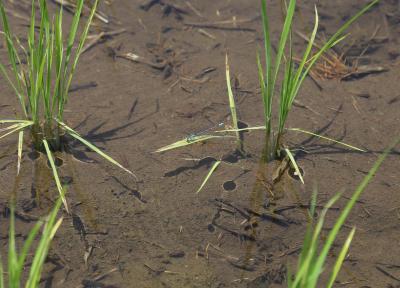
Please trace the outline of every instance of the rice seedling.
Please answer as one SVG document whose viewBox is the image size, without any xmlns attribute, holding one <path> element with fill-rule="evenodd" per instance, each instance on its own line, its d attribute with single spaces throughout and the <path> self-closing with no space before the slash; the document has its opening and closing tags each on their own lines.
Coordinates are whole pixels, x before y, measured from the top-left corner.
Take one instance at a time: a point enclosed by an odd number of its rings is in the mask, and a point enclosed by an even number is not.
<svg viewBox="0 0 400 288">
<path fill-rule="evenodd" d="M 67 212 L 68 208 L 51 154 L 55 151 L 63 151 L 67 146 L 67 135 L 77 140 L 110 162 L 134 176 L 134 174 L 81 136 L 64 122 L 64 109 L 69 100 L 68 93 L 92 21 L 99 1 L 95 0 L 91 7 L 90 14 L 79 38 L 78 31 L 81 16 L 84 5 L 84 0 L 77 0 L 74 14 L 68 35 L 64 35 L 63 28 L 63 4 L 51 20 L 49 14 L 46 0 L 32 0 L 31 18 L 27 40 L 27 47 L 24 47 L 11 30 L 4 6 L 3 0 L 0 0 L 0 15 L 11 69 L 10 76 L 4 65 L 0 63 L 0 70 L 13 89 L 20 103 L 21 110 L 16 119 L 8 119 L 0 120 L 1 125 L 5 124 L 9 126 L 0 130 L 3 134 L 0 139 L 18 132 L 18 155 L 17 172 L 19 174 L 24 138 L 27 129 L 34 149 L 47 154 L 59 192 Z M 37 11 L 36 4 L 39 8 L 39 24 L 36 19 Z M 68 45 L 64 48 L 64 37 Z"/>
<path fill-rule="evenodd" d="M 295 65 L 296 59 L 292 54 L 291 29 L 296 4 L 296 0 L 290 0 L 287 7 L 287 11 L 274 63 L 273 64 L 272 47 L 266 1 L 261 0 L 265 50 L 265 70 L 263 67 L 259 53 L 257 55 L 258 72 L 264 108 L 265 124 L 264 126 L 246 128 L 242 129 L 238 129 L 238 120 L 236 108 L 230 81 L 230 70 L 227 55 L 226 58 L 226 78 L 229 101 L 229 105 L 233 124 L 231 129 L 220 130 L 215 132 L 221 133 L 234 132 L 239 146 L 240 144 L 239 132 L 245 130 L 256 130 L 261 129 L 266 130 L 266 146 L 264 157 L 267 161 L 281 157 L 281 151 L 285 150 L 281 142 L 283 134 L 288 130 L 306 133 L 327 140 L 334 142 L 359 151 L 363 150 L 351 145 L 347 144 L 297 128 L 287 129 L 285 124 L 293 103 L 300 90 L 302 84 L 311 69 L 320 57 L 327 51 L 345 38 L 344 32 L 350 25 L 380 0 L 375 0 L 359 11 L 356 15 L 351 18 L 321 47 L 318 46 L 318 51 L 312 54 L 319 21 L 316 7 L 315 9 L 315 24 L 305 52 L 298 65 Z M 156 152 L 163 152 L 169 150 L 178 148 L 214 138 L 222 138 L 227 136 L 213 135 L 203 135 L 193 141 L 188 141 L 184 139 L 156 150 Z M 278 121 L 277 125 L 273 125 L 273 114 L 272 108 L 275 96 L 278 92 L 276 88 L 281 66 L 284 66 L 283 79 L 280 91 Z M 284 56 L 286 49 L 289 49 L 289 55 Z"/>
<path fill-rule="evenodd" d="M 233 137 L 225 134 L 234 132 L 238 151 L 242 151 L 242 145 L 240 137 L 240 131 L 257 130 L 265 130 L 266 142 L 262 155 L 262 161 L 266 162 L 287 157 L 302 183 L 305 183 L 291 150 L 282 143 L 283 134 L 289 131 L 300 132 L 332 142 L 360 152 L 366 152 L 361 149 L 334 139 L 298 128 L 286 128 L 285 124 L 294 101 L 300 90 L 302 84 L 317 60 L 327 51 L 345 38 L 344 32 L 350 25 L 380 0 L 375 0 L 367 5 L 351 18 L 328 40 L 321 47 L 314 44 L 319 22 L 317 9 L 315 7 L 315 23 L 305 51 L 300 61 L 293 56 L 291 36 L 292 32 L 292 23 L 297 0 L 290 0 L 286 10 L 286 14 L 277 52 L 273 62 L 272 48 L 266 0 L 261 0 L 262 19 L 264 35 L 265 69 L 261 63 L 261 57 L 257 52 L 257 59 L 258 73 L 264 109 L 265 126 L 250 127 L 242 129 L 238 128 L 238 119 L 236 106 L 230 81 L 230 70 L 227 54 L 225 60 L 227 89 L 232 122 L 232 128 L 219 130 L 212 134 L 183 139 L 169 145 L 160 148 L 154 152 L 163 152 L 216 138 Z M 273 103 L 278 93 L 280 94 L 279 99 L 278 123 L 273 123 Z M 219 161 L 214 164 L 197 191 L 199 193 L 221 162 Z M 283 78 L 280 91 L 276 89 L 279 75 L 283 68 Z M 311 53 L 316 45 L 318 51 Z M 285 50 L 289 50 L 289 55 L 285 55 Z M 222 132 L 226 135 L 217 135 Z"/>
<path fill-rule="evenodd" d="M 268 161 L 279 158 L 284 150 L 284 146 L 282 142 L 283 134 L 287 131 L 285 124 L 294 101 L 299 92 L 303 82 L 311 69 L 317 61 L 323 54 L 341 41 L 347 36 L 344 33 L 349 26 L 374 5 L 380 1 L 378 0 L 372 1 L 347 21 L 313 54 L 311 53 L 313 49 L 319 23 L 318 13 L 315 7 L 315 20 L 314 27 L 303 55 L 297 66 L 293 57 L 292 36 L 292 25 L 296 4 L 296 0 L 290 0 L 286 8 L 286 14 L 276 54 L 273 58 L 271 35 L 270 34 L 270 23 L 268 15 L 266 0 L 261 0 L 261 7 L 264 36 L 264 45 L 265 67 L 263 67 L 259 53 L 257 55 L 257 60 L 259 79 L 264 108 L 265 125 L 266 135 L 266 143 L 263 155 L 264 160 Z M 278 93 L 279 93 L 278 123 L 273 123 L 273 103 Z M 281 69 L 283 74 L 281 88 L 277 89 L 278 76 L 280 75 Z"/>
<path fill-rule="evenodd" d="M 306 232 L 302 250 L 298 262 L 297 272 L 294 277 L 288 274 L 288 288 L 308 288 L 321 287 L 318 283 L 320 276 L 325 269 L 325 263 L 329 252 L 341 228 L 344 224 L 353 207 L 389 153 L 400 141 L 398 138 L 393 144 L 380 155 L 369 172 L 360 183 L 357 187 L 352 196 L 343 209 L 333 227 L 327 236 L 325 242 L 321 244 L 323 248 L 318 252 L 321 241 L 321 233 L 326 215 L 329 209 L 340 197 L 341 193 L 336 194 L 325 206 L 320 215 L 318 221 L 314 224 L 314 219 L 316 199 L 316 193 L 313 194 L 312 203 L 310 211 L 310 222 Z M 337 277 L 348 251 L 356 230 L 354 226 L 346 238 L 346 240 L 339 253 L 332 270 L 329 275 L 328 282 L 325 287 L 329 288 L 333 286 L 334 282 Z"/>
<path fill-rule="evenodd" d="M 0 288 L 5 287 L 3 274 L 6 272 L 8 276 L 8 287 L 13 288 L 21 287 L 22 276 L 28 255 L 33 242 L 41 229 L 43 228 L 38 245 L 34 253 L 25 285 L 25 287 L 30 288 L 38 287 L 43 265 L 46 259 L 51 242 L 61 224 L 63 219 L 61 218 L 57 220 L 56 217 L 62 203 L 62 198 L 60 197 L 56 202 L 55 206 L 46 218 L 37 222 L 31 230 L 28 235 L 19 254 L 18 255 L 16 244 L 15 223 L 14 206 L 11 206 L 11 208 L 8 249 L 8 264 L 7 271 L 3 271 L 3 267 L 0 260 Z"/>
</svg>

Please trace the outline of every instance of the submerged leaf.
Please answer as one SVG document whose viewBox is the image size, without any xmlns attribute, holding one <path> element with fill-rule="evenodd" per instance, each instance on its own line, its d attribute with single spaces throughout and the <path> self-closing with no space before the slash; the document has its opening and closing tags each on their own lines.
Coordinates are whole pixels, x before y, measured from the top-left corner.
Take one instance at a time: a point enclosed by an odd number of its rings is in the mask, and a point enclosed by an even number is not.
<svg viewBox="0 0 400 288">
<path fill-rule="evenodd" d="M 54 160 L 47 141 L 46 139 L 43 139 L 43 142 L 50 164 L 56 184 L 58 190 L 63 203 L 67 212 L 69 213 L 68 205 L 64 195 L 65 194 L 62 186 L 61 183 L 60 179 L 58 175 L 57 169 L 55 165 Z"/>
<path fill-rule="evenodd" d="M 297 175 L 300 179 L 302 183 L 303 184 L 304 184 L 304 180 L 302 176 L 301 172 L 293 155 L 289 149 L 287 148 L 285 148 L 285 151 L 294 168 Z"/>
<path fill-rule="evenodd" d="M 205 178 L 202 183 L 198 190 L 197 189 L 196 194 L 198 194 L 203 188 L 208 181 L 211 176 L 220 164 L 221 162 L 221 160 L 217 160 L 219 161 L 216 161 L 213 165 Z"/>
</svg>

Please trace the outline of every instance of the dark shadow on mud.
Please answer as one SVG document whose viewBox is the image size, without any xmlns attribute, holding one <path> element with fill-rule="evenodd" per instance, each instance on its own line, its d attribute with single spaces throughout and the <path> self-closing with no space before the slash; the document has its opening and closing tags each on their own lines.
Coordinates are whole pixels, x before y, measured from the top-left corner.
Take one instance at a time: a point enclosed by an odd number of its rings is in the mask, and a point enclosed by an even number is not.
<svg viewBox="0 0 400 288">
<path fill-rule="evenodd" d="M 299 159 L 305 158 L 308 154 L 317 155 L 347 154 L 365 154 L 369 155 L 374 154 L 380 154 L 384 152 L 384 150 L 370 150 L 365 147 L 361 147 L 366 151 L 364 152 L 355 150 L 350 148 L 346 148 L 341 145 L 337 143 L 332 142 L 325 144 L 313 144 L 314 140 L 318 141 L 327 142 L 328 140 L 321 139 L 316 136 L 311 135 L 306 139 L 299 144 L 291 146 L 291 150 L 296 152 L 296 158 Z M 325 125 L 313 133 L 320 135 L 325 135 L 336 119 L 339 114 L 343 105 L 342 103 L 336 110 L 337 111 L 334 115 L 332 119 Z M 346 143 L 347 130 L 345 125 L 342 135 L 338 137 L 332 138 L 333 139 L 341 142 Z M 393 149 L 388 155 L 400 155 L 400 151 Z"/>
<path fill-rule="evenodd" d="M 185 172 L 189 170 L 196 170 L 200 168 L 205 167 L 208 169 L 210 169 L 213 163 L 214 164 L 217 160 L 218 162 L 217 158 L 209 156 L 206 157 L 201 159 L 195 164 L 190 166 L 182 166 L 175 169 L 164 174 L 164 177 L 173 177 Z M 237 150 L 233 151 L 235 152 L 225 154 L 221 157 L 221 161 L 228 164 L 234 164 L 238 162 L 242 159 L 244 159 L 244 156 Z"/>
</svg>

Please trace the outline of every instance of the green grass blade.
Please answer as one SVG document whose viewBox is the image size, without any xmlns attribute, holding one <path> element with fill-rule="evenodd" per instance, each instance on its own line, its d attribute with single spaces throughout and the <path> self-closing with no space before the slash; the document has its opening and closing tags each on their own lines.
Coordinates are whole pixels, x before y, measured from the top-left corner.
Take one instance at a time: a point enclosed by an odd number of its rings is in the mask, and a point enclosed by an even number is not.
<svg viewBox="0 0 400 288">
<path fill-rule="evenodd" d="M 369 172 L 364 178 L 358 186 L 352 196 L 350 201 L 346 204 L 334 226 L 331 230 L 324 245 L 319 257 L 317 260 L 315 265 L 321 269 L 315 270 L 310 277 L 312 280 L 312 284 L 316 285 L 319 276 L 322 269 L 323 264 L 324 264 L 329 251 L 340 229 L 343 225 L 354 205 L 373 177 L 389 153 L 392 148 L 396 146 L 400 142 L 400 138 L 394 141 L 385 152 L 381 154 L 372 167 Z"/>
<path fill-rule="evenodd" d="M 301 83 L 300 78 L 303 73 L 304 68 L 306 64 L 308 61 L 309 56 L 312 50 L 314 44 L 317 31 L 318 30 L 319 22 L 318 12 L 316 6 L 315 7 L 315 21 L 313 30 L 306 49 L 304 53 L 303 57 L 300 63 L 295 76 L 294 83 L 295 88 L 293 90 L 291 102 L 293 102 L 297 94 L 298 89 L 296 89 L 296 87 L 300 87 Z"/>
<path fill-rule="evenodd" d="M 7 81 L 14 91 L 14 92 L 17 96 L 19 101 L 20 101 L 21 105 L 22 108 L 25 116 L 27 117 L 27 113 L 25 105 L 25 101 L 23 97 L 24 97 L 17 88 L 11 80 L 8 75 L 8 74 L 5 69 L 3 65 L 0 62 L 0 69 L 2 73 L 6 79 Z"/>
<path fill-rule="evenodd" d="M 78 28 L 82 11 L 84 0 L 78 0 L 76 5 L 75 12 L 71 25 L 69 29 L 69 34 L 67 44 L 65 63 L 64 69 L 64 77 L 68 76 L 67 75 L 67 71 L 71 57 L 72 51 L 73 46 L 75 41 L 76 35 Z"/>
<path fill-rule="evenodd" d="M 271 99 L 268 97 L 267 92 L 267 88 L 265 82 L 264 76 L 264 72 L 262 67 L 259 53 L 257 51 L 257 62 L 259 81 L 264 109 L 264 114 L 266 126 L 267 127 L 271 128 L 271 107 L 270 103 Z"/>
<path fill-rule="evenodd" d="M 292 163 L 293 167 L 295 170 L 295 171 L 300 179 L 302 183 L 303 184 L 304 184 L 304 180 L 301 173 L 296 161 L 293 155 L 289 149 L 287 148 L 285 148 L 285 151 L 287 155 L 288 156 L 291 163 Z"/>
<path fill-rule="evenodd" d="M 230 78 L 230 70 L 229 66 L 228 55 L 226 54 L 225 64 L 226 68 L 226 80 L 228 93 L 229 103 L 232 119 L 233 128 L 235 129 L 239 129 L 238 126 L 238 122 L 237 111 L 235 101 L 232 90 Z M 239 147 L 240 145 L 240 136 L 239 132 L 236 132 L 236 136 Z"/>
<path fill-rule="evenodd" d="M 4 7 L 3 0 L 0 0 L 0 16 L 2 20 L 4 33 L 6 40 L 8 55 L 9 61 L 11 65 L 11 69 L 14 75 L 15 79 L 17 83 L 17 86 L 12 85 L 14 89 L 19 91 L 17 95 L 22 107 L 24 113 L 27 118 L 28 114 L 26 110 L 25 102 L 22 91 L 23 91 L 22 86 L 23 88 L 19 74 L 19 67 L 21 67 L 21 62 L 18 56 L 17 50 L 12 39 L 12 33 L 9 26 L 8 18 L 5 11 Z M 5 77 L 8 78 L 8 76 Z"/>
<path fill-rule="evenodd" d="M 46 139 L 43 139 L 43 142 L 48 158 L 53 174 L 54 180 L 55 178 L 56 185 L 65 208 L 68 213 L 69 213 L 68 205 L 64 195 L 65 193 L 61 184 L 61 182 L 58 175 L 57 169 L 55 165 L 53 157 L 47 141 Z"/>
<path fill-rule="evenodd" d="M 324 136 L 308 131 L 298 128 L 289 128 L 286 130 L 292 131 L 299 132 L 313 136 L 329 141 L 334 143 L 339 144 L 348 148 L 350 148 L 354 150 L 362 152 L 366 152 L 366 151 L 360 148 L 358 148 L 352 145 L 344 143 L 345 142 L 338 141 L 328 137 Z"/>
<path fill-rule="evenodd" d="M 89 30 L 91 24 L 97 8 L 99 0 L 95 0 L 95 1 L 92 6 L 91 12 L 85 26 L 84 30 L 81 35 L 78 47 L 75 52 L 75 58 L 73 62 L 70 70 L 68 79 L 66 83 L 66 86 L 64 92 L 66 96 L 68 95 L 68 91 L 70 87 L 72 80 L 73 76 L 75 72 L 78 61 L 82 52 L 83 47 L 85 42 L 86 41 Z M 61 110 L 61 112 L 63 112 L 64 103 L 67 101 L 67 97 L 62 103 Z M 62 120 L 62 113 L 61 114 L 60 116 L 60 120 Z M 84 0 L 80 0 L 81 3 Z"/>
<path fill-rule="evenodd" d="M 31 246 L 43 223 L 42 221 L 38 221 L 30 231 L 27 238 L 25 239 L 23 247 L 18 258 L 17 265 L 19 269 L 17 274 L 16 274 L 15 278 L 18 283 L 18 287 L 19 287 L 21 276 L 22 271 L 24 267 L 25 260 L 28 255 L 29 250 Z"/>
<path fill-rule="evenodd" d="M 137 179 L 136 175 L 131 171 L 124 167 L 115 160 L 103 152 L 98 148 L 80 136 L 76 131 L 69 127 L 64 123 L 60 121 L 57 122 L 67 131 L 68 135 L 69 134 L 76 139 L 98 154 L 111 163 L 122 169 L 133 176 Z"/>
<path fill-rule="evenodd" d="M 336 261 L 332 272 L 329 279 L 328 283 L 326 287 L 331 288 L 333 285 L 341 268 L 348 251 L 356 230 L 354 227 L 353 227 L 346 240 Z"/>
<path fill-rule="evenodd" d="M 61 218 L 56 221 L 56 217 L 61 205 L 62 196 L 57 201 L 55 206 L 52 211 L 48 217 L 38 246 L 35 252 L 28 279 L 25 287 L 30 288 L 37 288 L 40 280 L 41 271 L 49 250 L 51 242 L 57 230 L 61 224 L 63 219 Z"/>
<path fill-rule="evenodd" d="M 344 39 L 343 33 L 347 30 L 352 23 L 353 23 L 360 17 L 364 14 L 373 6 L 377 4 L 381 0 L 374 0 L 365 6 L 357 13 L 338 29 L 334 35 L 329 38 L 317 53 L 312 57 L 308 63 L 307 67 L 301 77 L 296 88 L 294 93 L 296 94 L 300 88 L 301 84 L 304 80 L 310 70 L 319 58 L 323 54 L 339 42 Z"/>
<path fill-rule="evenodd" d="M 264 105 L 266 105 L 263 110 L 267 111 L 265 121 L 266 127 L 268 127 L 268 131 L 270 133 L 271 123 L 272 100 L 274 88 L 272 84 L 273 75 L 272 56 L 272 48 L 270 35 L 269 20 L 266 4 L 266 0 L 261 0 L 261 7 L 264 38 L 264 42 L 265 62 L 266 65 L 265 70 L 265 77 L 266 85 L 264 81 L 264 85 L 267 89 L 263 95 L 262 93 Z M 258 68 L 262 67 L 260 64 Z"/>
<path fill-rule="evenodd" d="M 311 287 L 316 287 L 309 285 L 309 277 L 316 268 L 315 264 L 315 260 L 317 253 L 318 246 L 319 242 L 320 234 L 322 230 L 326 215 L 331 206 L 340 198 L 341 194 L 337 193 L 332 199 L 330 199 L 321 212 L 321 214 L 315 227 L 311 232 L 311 236 L 305 238 L 307 241 L 303 247 L 302 253 L 304 257 L 299 259 L 303 260 L 299 265 L 299 269 L 293 282 L 293 287 Z"/>
<path fill-rule="evenodd" d="M 221 160 L 219 160 L 215 162 L 212 166 L 210 170 L 206 176 L 198 190 L 196 191 L 196 195 L 197 194 L 203 189 L 205 185 L 208 181 L 209 179 L 215 171 L 220 164 L 221 164 Z"/>
<path fill-rule="evenodd" d="M 8 261 L 8 269 L 9 287 L 17 287 L 17 282 L 19 285 L 19 280 L 17 276 L 22 268 L 23 267 L 18 267 L 18 259 L 15 241 L 15 224 L 14 203 L 12 203 L 10 208 L 11 212 L 10 219 L 9 238 Z"/>
<path fill-rule="evenodd" d="M 291 30 L 292 22 L 296 4 L 296 0 L 290 0 L 285 19 L 284 24 L 282 31 L 280 40 L 278 45 L 278 49 L 276 57 L 275 69 L 273 79 L 272 87 L 275 87 L 275 85 L 277 78 L 282 59 L 285 49 L 287 41 L 288 38 Z"/>
</svg>

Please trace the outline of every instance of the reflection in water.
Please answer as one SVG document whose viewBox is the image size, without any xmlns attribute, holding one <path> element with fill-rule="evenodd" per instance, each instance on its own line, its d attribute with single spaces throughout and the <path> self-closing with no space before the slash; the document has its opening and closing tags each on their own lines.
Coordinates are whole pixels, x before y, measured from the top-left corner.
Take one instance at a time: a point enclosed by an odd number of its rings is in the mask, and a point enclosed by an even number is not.
<svg viewBox="0 0 400 288">
<path fill-rule="evenodd" d="M 49 192 L 51 185 L 54 181 L 53 175 L 51 171 L 47 166 L 47 158 L 42 155 L 39 152 L 39 156 L 33 162 L 33 170 L 31 190 L 31 194 L 32 200 L 38 207 L 42 208 L 41 196 L 43 195 L 45 198 L 49 199 Z"/>
<path fill-rule="evenodd" d="M 97 230 L 97 222 L 95 221 L 94 212 L 87 196 L 88 194 L 83 192 L 79 184 L 81 182 L 75 166 L 74 159 L 71 155 L 70 153 L 65 153 L 66 155 L 67 163 L 66 168 L 68 172 L 68 173 L 73 180 L 70 185 L 72 186 L 73 190 L 75 193 L 77 200 L 78 203 L 82 203 L 82 204 L 85 208 L 86 209 L 82 209 L 83 217 L 88 224 L 95 230 Z"/>
</svg>

